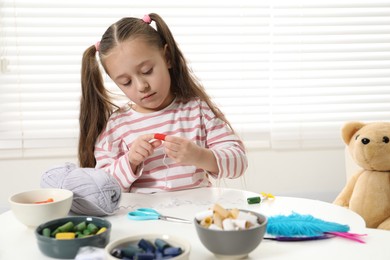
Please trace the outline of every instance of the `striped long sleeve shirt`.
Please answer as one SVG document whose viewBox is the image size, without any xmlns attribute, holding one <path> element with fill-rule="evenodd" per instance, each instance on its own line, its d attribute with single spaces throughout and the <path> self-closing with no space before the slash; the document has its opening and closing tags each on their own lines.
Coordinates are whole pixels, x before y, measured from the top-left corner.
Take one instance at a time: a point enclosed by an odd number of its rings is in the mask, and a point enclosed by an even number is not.
<svg viewBox="0 0 390 260">
<path fill-rule="evenodd" d="M 164 191 L 169 191 L 212 186 L 207 176 L 211 175 L 214 178 L 237 178 L 243 175 L 248 165 L 247 159 L 243 145 L 239 138 L 234 134 L 224 121 L 218 119 L 206 103 L 196 98 L 188 102 L 175 100 L 167 107 L 160 111 L 145 114 L 136 112 L 130 108 L 125 110 L 119 110 L 111 115 L 105 128 L 98 138 L 95 148 L 96 168 L 103 168 L 115 177 L 124 192 L 150 193 Z M 128 158 L 128 151 L 137 136 L 150 133 L 159 133 L 184 137 L 194 142 L 201 147 L 211 149 L 217 161 L 219 172 L 215 175 L 194 166 L 177 163 L 165 155 L 162 145 L 155 149 L 153 154 L 146 158 L 142 164 L 138 166 L 136 172 L 132 171 Z"/>
</svg>

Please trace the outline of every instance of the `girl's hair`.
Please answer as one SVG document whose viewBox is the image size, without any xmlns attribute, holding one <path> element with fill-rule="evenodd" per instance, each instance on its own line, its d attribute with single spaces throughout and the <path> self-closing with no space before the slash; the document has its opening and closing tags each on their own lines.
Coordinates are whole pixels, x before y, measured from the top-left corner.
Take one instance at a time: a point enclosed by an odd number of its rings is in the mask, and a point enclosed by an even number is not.
<svg viewBox="0 0 390 260">
<path fill-rule="evenodd" d="M 155 22 L 156 30 L 143 20 L 136 18 L 123 18 L 109 27 L 103 35 L 97 50 L 95 45 L 90 46 L 83 54 L 81 75 L 82 95 L 80 105 L 80 114 L 79 118 L 80 128 L 78 151 L 78 156 L 80 167 L 95 167 L 96 163 L 94 155 L 94 148 L 98 137 L 104 128 L 110 116 L 114 110 L 118 108 L 111 100 L 109 93 L 105 88 L 103 83 L 103 79 L 96 56 L 97 51 L 103 68 L 107 71 L 105 67 L 105 58 L 115 46 L 132 38 L 141 37 L 148 43 L 162 49 L 166 44 L 168 47 L 168 58 L 171 63 L 171 68 L 169 71 L 171 79 L 171 91 L 177 98 L 186 102 L 192 98 L 197 97 L 206 102 L 217 117 L 226 122 L 233 131 L 233 129 L 224 115 L 212 101 L 205 91 L 203 87 L 192 73 L 181 51 L 175 41 L 172 34 L 167 25 L 161 17 L 154 13 L 148 15 Z"/>
</svg>

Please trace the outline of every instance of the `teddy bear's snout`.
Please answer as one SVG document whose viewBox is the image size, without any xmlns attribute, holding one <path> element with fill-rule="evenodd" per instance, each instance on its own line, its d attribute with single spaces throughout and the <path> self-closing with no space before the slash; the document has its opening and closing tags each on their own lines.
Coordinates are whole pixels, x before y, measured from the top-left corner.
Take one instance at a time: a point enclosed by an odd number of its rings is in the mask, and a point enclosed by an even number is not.
<svg viewBox="0 0 390 260">
<path fill-rule="evenodd" d="M 370 139 L 366 138 L 362 138 L 361 141 L 364 145 L 368 145 L 366 144 L 370 143 Z"/>
</svg>

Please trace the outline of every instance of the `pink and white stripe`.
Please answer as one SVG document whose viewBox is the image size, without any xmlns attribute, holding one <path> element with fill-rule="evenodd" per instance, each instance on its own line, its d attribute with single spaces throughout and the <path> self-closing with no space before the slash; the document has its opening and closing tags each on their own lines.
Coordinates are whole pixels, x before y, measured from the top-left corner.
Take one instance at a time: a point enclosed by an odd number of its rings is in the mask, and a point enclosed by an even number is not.
<svg viewBox="0 0 390 260">
<path fill-rule="evenodd" d="M 97 162 L 96 168 L 103 168 L 116 178 L 125 192 L 132 192 L 149 193 L 163 191 L 169 191 L 211 186 L 208 178 L 209 172 L 192 166 L 181 165 L 166 157 L 162 148 L 157 148 L 154 153 L 139 166 L 137 172 L 133 172 L 129 164 L 127 155 L 128 149 L 137 136 L 149 133 L 159 133 L 184 137 L 196 143 L 200 146 L 211 149 L 217 160 L 219 171 L 218 175 L 210 175 L 214 178 L 237 178 L 243 175 L 248 165 L 247 159 L 243 145 L 237 136 L 233 134 L 226 124 L 215 116 L 206 103 L 196 99 L 186 103 L 175 100 L 171 105 L 161 111 L 145 114 L 139 113 L 131 109 L 118 111 L 111 116 L 104 131 L 100 135 L 95 147 L 95 155 Z"/>
</svg>

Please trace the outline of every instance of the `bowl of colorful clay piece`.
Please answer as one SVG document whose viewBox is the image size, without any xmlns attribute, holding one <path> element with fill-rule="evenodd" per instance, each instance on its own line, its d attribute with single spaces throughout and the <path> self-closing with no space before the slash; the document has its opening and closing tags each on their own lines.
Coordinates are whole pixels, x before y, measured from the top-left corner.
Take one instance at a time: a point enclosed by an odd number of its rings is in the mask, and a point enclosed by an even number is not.
<svg viewBox="0 0 390 260">
<path fill-rule="evenodd" d="M 45 255 L 50 257 L 64 259 L 74 259 L 80 248 L 89 246 L 94 247 L 103 248 L 110 242 L 111 223 L 103 218 L 84 216 L 72 216 L 53 220 L 52 220 L 38 226 L 35 230 L 35 234 L 40 251 Z"/>
<path fill-rule="evenodd" d="M 203 245 L 218 258 L 233 259 L 239 259 L 247 257 L 250 252 L 257 248 L 263 239 L 266 231 L 267 222 L 267 218 L 265 215 L 252 211 L 240 209 L 227 209 L 216 203 L 212 208 L 198 213 L 195 217 L 194 222 L 197 233 L 200 240 Z"/>
<path fill-rule="evenodd" d="M 9 197 L 9 201 L 11 209 L 14 215 L 19 221 L 27 226 L 34 228 L 43 223 L 51 220 L 67 216 L 71 208 L 73 197 L 73 192 L 65 189 L 47 188 L 43 188 L 39 189 L 31 190 L 17 193 Z"/>
<path fill-rule="evenodd" d="M 144 235 L 138 235 L 126 237 L 113 241 L 106 246 L 105 251 L 108 260 L 129 259 L 160 259 L 183 260 L 189 259 L 189 256 L 191 248 L 190 244 L 185 239 L 178 237 L 165 234 L 146 234 Z"/>
</svg>

